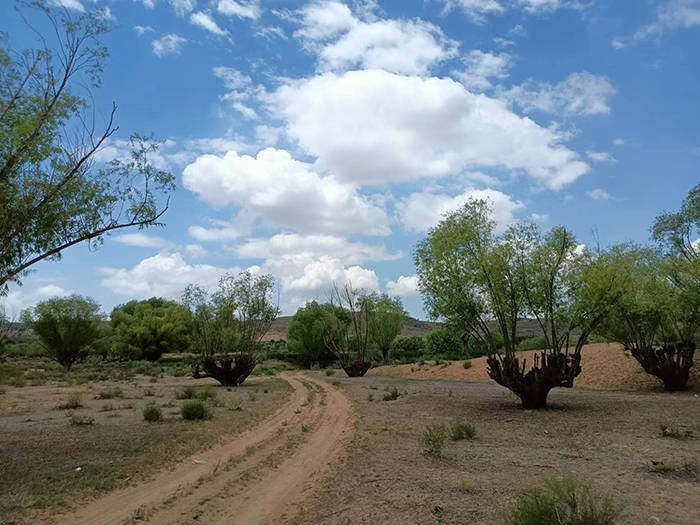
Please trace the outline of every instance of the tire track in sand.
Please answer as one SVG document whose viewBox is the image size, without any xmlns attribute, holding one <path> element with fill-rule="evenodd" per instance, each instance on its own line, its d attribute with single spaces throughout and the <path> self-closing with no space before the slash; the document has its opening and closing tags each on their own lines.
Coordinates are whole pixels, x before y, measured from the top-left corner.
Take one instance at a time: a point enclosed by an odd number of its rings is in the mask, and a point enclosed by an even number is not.
<svg viewBox="0 0 700 525">
<path fill-rule="evenodd" d="M 355 419 L 350 401 L 344 393 L 325 382 L 297 373 L 282 373 L 282 377 L 292 385 L 294 391 L 290 399 L 276 412 L 255 427 L 218 446 L 184 460 L 171 469 L 159 472 L 151 480 L 109 493 L 69 515 L 55 516 L 58 522 L 79 525 L 120 525 L 132 523 L 181 523 L 234 524 L 283 523 L 292 519 L 308 499 L 316 492 L 336 461 L 341 458 L 355 431 Z"/>
</svg>

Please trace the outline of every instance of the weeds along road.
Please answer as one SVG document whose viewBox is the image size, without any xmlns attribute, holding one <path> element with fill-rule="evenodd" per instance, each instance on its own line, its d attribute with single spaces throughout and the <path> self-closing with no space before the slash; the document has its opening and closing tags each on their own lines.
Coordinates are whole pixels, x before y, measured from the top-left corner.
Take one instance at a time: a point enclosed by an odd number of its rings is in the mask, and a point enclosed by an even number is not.
<svg viewBox="0 0 700 525">
<path fill-rule="evenodd" d="M 161 471 L 148 481 L 112 492 L 90 503 L 73 513 L 55 516 L 51 522 L 79 525 L 112 525 L 141 522 L 160 523 L 254 524 L 286 522 L 294 518 L 304 503 L 319 488 L 335 461 L 342 457 L 355 432 L 355 419 L 350 401 L 344 393 L 325 382 L 296 373 L 282 373 L 282 377 L 292 385 L 294 391 L 290 399 L 276 412 L 255 427 L 218 446 L 186 459 L 169 470 Z"/>
</svg>

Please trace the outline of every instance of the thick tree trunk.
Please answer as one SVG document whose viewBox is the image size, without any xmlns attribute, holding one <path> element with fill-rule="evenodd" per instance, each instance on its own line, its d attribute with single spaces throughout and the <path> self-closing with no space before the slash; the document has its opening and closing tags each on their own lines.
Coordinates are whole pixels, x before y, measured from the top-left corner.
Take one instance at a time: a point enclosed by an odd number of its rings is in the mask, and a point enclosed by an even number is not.
<svg viewBox="0 0 700 525">
<path fill-rule="evenodd" d="M 255 368 L 256 362 L 254 358 L 248 355 L 242 355 L 234 358 L 226 357 L 217 358 L 215 357 L 203 357 L 201 360 L 201 368 L 206 376 L 214 378 L 224 386 L 230 387 L 242 384 Z"/>
<path fill-rule="evenodd" d="M 669 391 L 677 391 L 685 389 L 689 376 L 690 369 L 693 365 L 695 348 L 694 343 L 687 343 L 681 342 L 658 347 L 649 347 L 641 349 L 630 349 L 633 356 L 642 366 L 646 372 L 657 377 L 663 381 L 665 389 Z"/>
<path fill-rule="evenodd" d="M 367 371 L 371 368 L 371 362 L 354 361 L 352 362 L 346 362 L 341 364 L 348 377 L 361 377 L 365 375 Z"/>
<path fill-rule="evenodd" d="M 575 377 L 581 373 L 580 354 L 568 354 L 543 352 L 535 356 L 534 366 L 525 373 L 525 361 L 521 364 L 516 354 L 507 354 L 503 356 L 499 354 L 492 354 L 487 359 L 489 376 L 499 384 L 509 389 L 517 395 L 521 400 L 524 409 L 539 409 L 545 407 L 548 395 L 551 389 L 557 387 L 572 388 Z"/>
</svg>

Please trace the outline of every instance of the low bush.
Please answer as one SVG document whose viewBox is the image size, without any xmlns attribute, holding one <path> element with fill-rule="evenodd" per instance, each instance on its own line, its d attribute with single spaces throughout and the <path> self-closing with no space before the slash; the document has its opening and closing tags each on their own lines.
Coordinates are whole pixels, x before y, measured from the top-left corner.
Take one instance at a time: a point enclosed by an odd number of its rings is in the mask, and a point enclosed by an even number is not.
<svg viewBox="0 0 700 525">
<path fill-rule="evenodd" d="M 395 340 L 392 344 L 390 354 L 391 358 L 396 361 L 406 363 L 416 362 L 424 357 L 425 349 L 425 340 L 421 337 L 413 336 L 411 337 L 402 337 Z"/>
<path fill-rule="evenodd" d="M 157 422 L 162 420 L 162 411 L 160 407 L 153 403 L 150 403 L 145 406 L 142 411 L 143 417 L 145 421 L 153 422 Z M 184 419 L 184 413 L 183 416 Z"/>
<path fill-rule="evenodd" d="M 523 351 L 538 350 L 542 350 L 546 348 L 546 341 L 544 336 L 540 335 L 528 337 L 521 339 L 518 343 L 518 350 Z"/>
<path fill-rule="evenodd" d="M 438 358 L 453 360 L 461 359 L 466 355 L 462 343 L 456 333 L 445 328 L 439 328 L 428 333 L 426 337 L 426 356 L 432 358 Z"/>
<path fill-rule="evenodd" d="M 200 400 L 186 400 L 182 407 L 181 412 L 182 418 L 186 420 L 203 420 L 212 418 L 212 414 L 209 408 Z"/>
<path fill-rule="evenodd" d="M 437 456 L 441 455 L 445 445 L 447 437 L 447 429 L 444 424 L 427 425 L 421 437 L 421 442 L 422 452 L 425 454 Z"/>
<path fill-rule="evenodd" d="M 472 367 L 472 363 L 471 360 L 467 360 L 463 361 L 463 368 L 465 369 L 469 369 Z"/>
<path fill-rule="evenodd" d="M 109 388 L 101 390 L 94 399 L 100 399 L 107 400 L 105 399 L 123 398 L 124 396 L 123 391 L 119 387 Z"/>
<path fill-rule="evenodd" d="M 176 394 L 176 399 L 181 399 L 179 400 L 188 399 L 195 399 L 197 394 L 196 393 L 196 389 L 192 387 L 185 387 L 184 389 Z"/>
<path fill-rule="evenodd" d="M 74 410 L 83 407 L 81 395 L 80 393 L 71 393 L 63 404 L 58 405 L 57 409 L 70 410 Z"/>
<path fill-rule="evenodd" d="M 660 425 L 662 436 L 664 437 L 668 437 L 681 440 L 685 439 L 689 439 L 693 436 L 692 431 L 683 429 L 677 424 L 662 424 Z"/>
<path fill-rule="evenodd" d="M 386 401 L 392 401 L 397 399 L 401 396 L 396 386 L 391 389 L 386 391 L 386 392 L 383 396 L 383 400 Z"/>
<path fill-rule="evenodd" d="M 620 510 L 610 497 L 602 496 L 595 493 L 589 485 L 580 483 L 571 477 L 558 478 L 552 477 L 546 479 L 543 487 L 524 491 L 505 516 L 504 525 L 617 525 L 620 514 Z"/>
<path fill-rule="evenodd" d="M 326 368 L 325 373 L 326 376 L 333 376 L 335 373 L 335 369 L 331 368 Z"/>
<path fill-rule="evenodd" d="M 71 425 L 78 426 L 89 426 L 94 425 L 94 418 L 87 416 L 83 416 L 75 414 L 70 414 L 69 421 Z"/>
<path fill-rule="evenodd" d="M 450 439 L 453 441 L 458 441 L 467 439 L 470 440 L 474 438 L 476 434 L 476 430 L 474 426 L 469 423 L 456 420 L 450 426 Z"/>
</svg>

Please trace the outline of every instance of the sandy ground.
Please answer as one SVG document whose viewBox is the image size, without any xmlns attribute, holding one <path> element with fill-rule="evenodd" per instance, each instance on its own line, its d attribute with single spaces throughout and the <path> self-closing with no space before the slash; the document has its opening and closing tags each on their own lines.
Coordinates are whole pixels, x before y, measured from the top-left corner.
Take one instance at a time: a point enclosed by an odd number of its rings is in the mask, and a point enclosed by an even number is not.
<svg viewBox="0 0 700 525">
<path fill-rule="evenodd" d="M 317 488 L 333 466 L 342 460 L 344 451 L 354 435 L 355 423 L 350 402 L 344 393 L 324 382 L 308 378 L 298 372 L 281 375 L 295 388 L 291 398 L 272 415 L 250 430 L 205 452 L 189 457 L 172 468 L 162 471 L 146 481 L 108 494 L 69 514 L 47 517 L 45 523 L 97 524 L 112 525 L 131 522 L 233 524 L 279 523 L 288 520 Z"/>
<path fill-rule="evenodd" d="M 350 397 L 358 417 L 358 429 L 345 466 L 332 477 L 297 522 L 307 524 L 498 524 L 500 511 L 514 499 L 521 490 L 541 484 L 543 476 L 569 474 L 594 486 L 599 494 L 610 495 L 624 510 L 621 525 L 692 525 L 700 523 L 700 397 L 692 392 L 610 392 L 579 389 L 553 389 L 548 410 L 524 411 L 515 397 L 499 385 L 482 382 L 417 380 L 376 377 L 338 380 Z M 475 440 L 449 442 L 441 458 L 421 454 L 420 438 L 427 424 L 450 423 L 458 418 L 477 427 Z M 659 426 L 668 422 L 693 433 L 694 438 L 681 440 L 663 437 Z M 381 400 L 386 388 L 396 387 L 402 395 L 394 401 Z M 695 472 L 684 470 L 681 465 L 695 465 Z M 663 466 L 663 472 L 654 472 L 654 464 Z"/>
<path fill-rule="evenodd" d="M 582 371 L 575 381 L 575 388 L 599 390 L 644 391 L 663 391 L 661 381 L 646 373 L 635 359 L 626 355 L 621 346 L 617 344 L 591 344 L 584 347 L 582 351 Z M 471 359 L 472 367 L 466 370 L 461 362 L 448 362 L 435 366 L 433 361 L 428 361 L 423 365 L 415 364 L 377 367 L 369 371 L 368 375 L 374 375 L 420 379 L 444 379 L 488 382 L 486 357 Z M 689 389 L 693 391 L 700 391 L 700 352 L 696 352 L 695 364 L 691 370 Z M 532 364 L 534 352 L 522 352 L 521 355 L 526 359 L 528 364 Z"/>
</svg>

